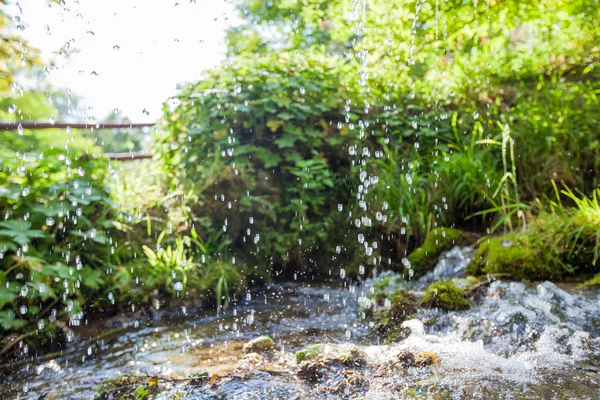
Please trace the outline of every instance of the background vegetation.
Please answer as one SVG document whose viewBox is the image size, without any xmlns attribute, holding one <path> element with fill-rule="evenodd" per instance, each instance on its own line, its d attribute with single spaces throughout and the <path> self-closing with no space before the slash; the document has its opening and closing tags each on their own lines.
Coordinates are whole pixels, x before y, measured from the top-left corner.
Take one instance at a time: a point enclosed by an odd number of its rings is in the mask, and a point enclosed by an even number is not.
<svg viewBox="0 0 600 400">
<path fill-rule="evenodd" d="M 519 279 L 584 279 L 598 271 L 600 221 L 597 192 L 600 163 L 599 106 L 599 5 L 595 2 L 576 0 L 458 2 L 313 0 L 303 2 L 240 0 L 235 4 L 243 22 L 227 31 L 229 59 L 164 104 L 164 115 L 153 136 L 154 161 L 122 165 L 102 159 L 102 151 L 122 151 L 116 144 L 127 140 L 126 149 L 140 150 L 145 144 L 138 132 L 0 132 L 0 269 L 0 330 L 6 338 L 5 353 L 25 336 L 41 343 L 59 326 L 76 326 L 85 315 L 174 298 L 204 299 L 218 308 L 233 300 L 238 289 L 276 279 L 356 278 L 379 268 L 415 274 L 408 257 L 438 226 L 507 236 L 483 240 L 471 269 L 473 273 L 508 273 Z M 42 88 L 23 89 L 14 82 L 18 74 L 35 74 L 40 65 L 35 50 L 12 37 L 2 37 L 0 49 L 6 62 L 0 66 L 0 119 L 8 120 L 60 118 L 60 101 L 50 103 Z M 507 240 L 520 254 L 519 268 L 504 259 Z M 0 13 L 0 26 L 7 26 L 9 19 Z"/>
</svg>

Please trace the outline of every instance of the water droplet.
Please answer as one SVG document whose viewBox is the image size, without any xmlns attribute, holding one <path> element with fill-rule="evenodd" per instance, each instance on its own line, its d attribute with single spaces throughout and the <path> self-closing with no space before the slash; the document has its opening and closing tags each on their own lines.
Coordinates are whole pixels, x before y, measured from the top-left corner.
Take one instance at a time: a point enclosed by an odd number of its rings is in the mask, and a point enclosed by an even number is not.
<svg viewBox="0 0 600 400">
<path fill-rule="evenodd" d="M 474 111 L 472 115 L 473 119 L 476 120 L 479 118 L 479 114 L 478 111 Z"/>
<path fill-rule="evenodd" d="M 361 233 L 359 233 L 358 236 L 358 241 L 361 245 L 363 243 L 365 239 L 363 234 Z"/>
<path fill-rule="evenodd" d="M 8 111 L 8 112 L 12 114 L 13 113 L 17 110 L 17 106 L 14 104 L 10 105 L 9 104 Z"/>
<path fill-rule="evenodd" d="M 23 137 L 24 131 L 23 127 L 21 123 L 19 123 L 17 127 L 18 133 L 21 137 L 22 135 Z"/>
<path fill-rule="evenodd" d="M 183 289 L 183 283 L 181 282 L 176 282 L 174 285 L 174 289 L 177 291 L 182 291 Z"/>
<path fill-rule="evenodd" d="M 26 314 L 28 310 L 27 306 L 23 305 L 20 308 L 20 312 L 23 316 L 24 315 Z"/>
</svg>

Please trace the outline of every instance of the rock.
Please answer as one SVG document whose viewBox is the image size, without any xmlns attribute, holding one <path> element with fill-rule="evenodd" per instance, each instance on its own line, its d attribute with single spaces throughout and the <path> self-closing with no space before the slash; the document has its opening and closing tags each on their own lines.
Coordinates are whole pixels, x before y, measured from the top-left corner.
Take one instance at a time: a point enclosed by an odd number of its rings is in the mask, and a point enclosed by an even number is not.
<svg viewBox="0 0 600 400">
<path fill-rule="evenodd" d="M 415 356 L 412 352 L 405 350 L 403 351 L 402 351 L 398 354 L 397 359 L 398 363 L 403 367 L 407 368 L 415 365 Z"/>
<path fill-rule="evenodd" d="M 303 361 L 311 359 L 317 357 L 322 351 L 325 345 L 323 344 L 314 344 L 309 346 L 308 346 L 301 350 L 295 353 L 295 357 L 297 362 L 299 363 Z"/>
<path fill-rule="evenodd" d="M 415 355 L 414 361 L 414 365 L 418 367 L 422 367 L 431 365 L 437 362 L 438 358 L 436 354 L 432 352 L 425 351 L 421 351 Z"/>
<path fill-rule="evenodd" d="M 201 370 L 202 371 L 197 371 L 189 375 L 188 376 L 188 377 L 194 385 L 202 381 L 206 381 L 210 379 L 209 373 L 207 371 Z"/>
<path fill-rule="evenodd" d="M 345 370 L 341 372 L 344 377 L 344 379 L 349 385 L 356 386 L 363 386 L 366 382 L 364 378 L 359 372 L 352 370 Z"/>
<path fill-rule="evenodd" d="M 345 366 L 356 366 L 363 365 L 366 361 L 366 355 L 357 346 L 350 344 L 313 344 L 295 353 L 297 363 L 309 360 L 317 359 L 327 364 L 341 364 Z"/>
<path fill-rule="evenodd" d="M 257 365 L 265 363 L 265 359 L 261 354 L 253 352 L 245 354 L 238 363 L 238 366 L 242 368 L 247 368 L 254 367 Z"/>
<path fill-rule="evenodd" d="M 260 336 L 246 343 L 243 348 L 243 353 L 255 353 L 259 352 L 272 350 L 275 346 L 275 342 L 270 337 L 266 336 Z"/>
<path fill-rule="evenodd" d="M 296 375 L 301 379 L 313 383 L 319 382 L 326 374 L 326 369 L 322 361 L 307 361 L 301 365 Z"/>
<path fill-rule="evenodd" d="M 390 306 L 374 312 L 375 325 L 375 329 L 386 336 L 389 341 L 395 341 L 404 338 L 401 326 L 404 321 L 408 319 L 416 312 L 418 304 L 416 297 L 407 291 L 402 290 L 393 294 L 390 299 Z"/>
</svg>

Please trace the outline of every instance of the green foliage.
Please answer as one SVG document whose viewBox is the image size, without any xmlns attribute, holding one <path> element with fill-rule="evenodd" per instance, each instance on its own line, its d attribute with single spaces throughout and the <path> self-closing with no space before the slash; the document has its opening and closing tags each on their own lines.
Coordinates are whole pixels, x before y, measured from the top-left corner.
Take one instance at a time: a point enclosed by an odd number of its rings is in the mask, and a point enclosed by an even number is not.
<svg viewBox="0 0 600 400">
<path fill-rule="evenodd" d="M 564 207 L 557 189 L 556 201 L 551 201 L 548 211 L 539 203 L 542 210 L 533 218 L 522 232 L 499 237 L 483 238 L 477 251 L 468 267 L 468 271 L 472 274 L 491 273 L 508 274 L 513 277 L 524 280 L 540 280 L 547 279 L 556 280 L 584 278 L 598 271 L 600 248 L 600 207 L 598 202 L 600 191 L 595 191 L 593 197 L 578 196 L 566 187 L 562 192 L 566 199 L 574 203 L 575 207 Z"/>
<path fill-rule="evenodd" d="M 469 307 L 469 301 L 467 300 L 465 290 L 455 286 L 454 282 L 450 281 L 445 282 L 438 282 L 430 285 L 424 293 L 420 301 L 421 304 L 428 307 L 439 308 L 446 310 L 454 310 L 465 309 Z"/>
<path fill-rule="evenodd" d="M 111 236 L 115 230 L 111 216 L 111 201 L 101 182 L 104 175 L 103 163 L 72 159 L 48 150 L 41 158 L 26 154 L 19 158 L 0 158 L 0 207 L 5 218 L 0 224 L 0 261 L 2 293 L 0 297 L 0 323 L 4 333 L 28 327 L 49 328 L 58 317 L 66 315 L 74 321 L 81 319 L 82 306 L 91 304 L 87 299 L 99 294 L 107 279 L 104 268 L 114 245 Z"/>
<path fill-rule="evenodd" d="M 337 126 L 345 119 L 339 112 L 348 96 L 347 88 L 339 79 L 345 75 L 346 68 L 342 62 L 312 55 L 273 54 L 259 58 L 252 56 L 211 72 L 203 81 L 185 90 L 177 99 L 178 105 L 167 113 L 156 142 L 155 150 L 168 171 L 173 171 L 173 183 L 183 183 L 184 190 L 190 189 L 198 199 L 197 207 L 191 206 L 191 216 L 194 221 L 205 215 L 211 216 L 213 227 L 223 227 L 231 241 L 239 247 L 245 242 L 247 247 L 242 253 L 250 264 L 264 263 L 265 258 L 277 265 L 288 263 L 303 267 L 334 252 L 334 244 L 342 245 L 348 241 L 338 227 L 347 225 L 346 215 L 338 210 L 338 204 L 349 204 L 347 177 L 350 173 L 350 165 L 345 148 L 349 140 L 347 131 Z"/>
</svg>

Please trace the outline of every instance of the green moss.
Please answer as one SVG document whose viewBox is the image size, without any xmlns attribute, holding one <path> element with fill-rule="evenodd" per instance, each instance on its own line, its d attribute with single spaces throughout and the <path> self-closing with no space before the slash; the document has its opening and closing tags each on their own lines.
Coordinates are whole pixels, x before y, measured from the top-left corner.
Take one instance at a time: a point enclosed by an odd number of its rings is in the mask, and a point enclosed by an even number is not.
<svg viewBox="0 0 600 400">
<path fill-rule="evenodd" d="M 457 310 L 469 308 L 469 303 L 464 289 L 456 287 L 453 281 L 449 281 L 447 282 L 438 282 L 433 284 L 425 291 L 421 300 L 421 304 L 430 307 L 440 308 L 446 310 Z"/>
<path fill-rule="evenodd" d="M 295 357 L 297 362 L 299 363 L 303 361 L 315 358 L 320 354 L 321 354 L 324 348 L 325 344 L 314 344 L 308 346 L 301 350 L 295 353 Z"/>
<path fill-rule="evenodd" d="M 393 341 L 401 337 L 401 334 L 403 330 L 401 326 L 403 322 L 412 316 L 416 312 L 418 303 L 417 298 L 407 291 L 400 291 L 393 294 L 390 299 L 390 307 L 379 310 L 374 313 L 375 325 L 375 329 L 386 336 L 388 340 Z"/>
<path fill-rule="evenodd" d="M 479 247 L 467 268 L 467 273 L 471 275 L 492 274 L 507 274 L 516 279 L 523 280 L 542 280 L 546 279 L 555 280 L 560 279 L 566 272 L 563 268 L 551 259 L 548 252 L 541 249 L 534 248 L 526 235 L 522 234 L 517 236 L 513 235 L 491 238 L 483 238 Z"/>
<path fill-rule="evenodd" d="M 444 251 L 448 250 L 457 244 L 459 244 L 464 240 L 464 236 L 462 232 L 458 230 L 450 228 L 434 228 L 427 236 L 423 244 L 409 255 L 408 259 L 411 263 L 411 267 L 415 274 L 417 276 L 421 275 L 434 266 L 437 261 L 437 257 Z"/>
<path fill-rule="evenodd" d="M 387 276 L 388 277 L 383 278 L 378 281 L 373 285 L 373 290 L 374 288 L 375 292 L 380 292 L 385 291 L 391 280 L 391 277 Z"/>
<path fill-rule="evenodd" d="M 261 336 L 251 340 L 244 345 L 243 350 L 245 353 L 258 352 L 269 350 L 273 349 L 275 346 L 275 342 L 270 337 L 266 336 Z"/>
<path fill-rule="evenodd" d="M 108 379 L 102 382 L 96 389 L 97 394 L 94 398 L 98 400 L 103 399 L 133 399 L 137 391 L 145 390 L 144 387 L 147 386 L 148 381 L 148 377 L 122 376 L 119 377 Z"/>
<path fill-rule="evenodd" d="M 322 344 L 323 343 L 310 345 L 295 353 L 296 361 L 299 363 L 303 361 L 317 359 L 326 363 L 339 363 L 348 366 L 357 366 L 365 363 L 366 356 L 356 345 L 350 344 L 336 344 L 330 343 Z"/>
<path fill-rule="evenodd" d="M 600 273 L 598 273 L 590 279 L 586 281 L 580 285 L 580 288 L 599 287 L 600 287 Z"/>
</svg>

